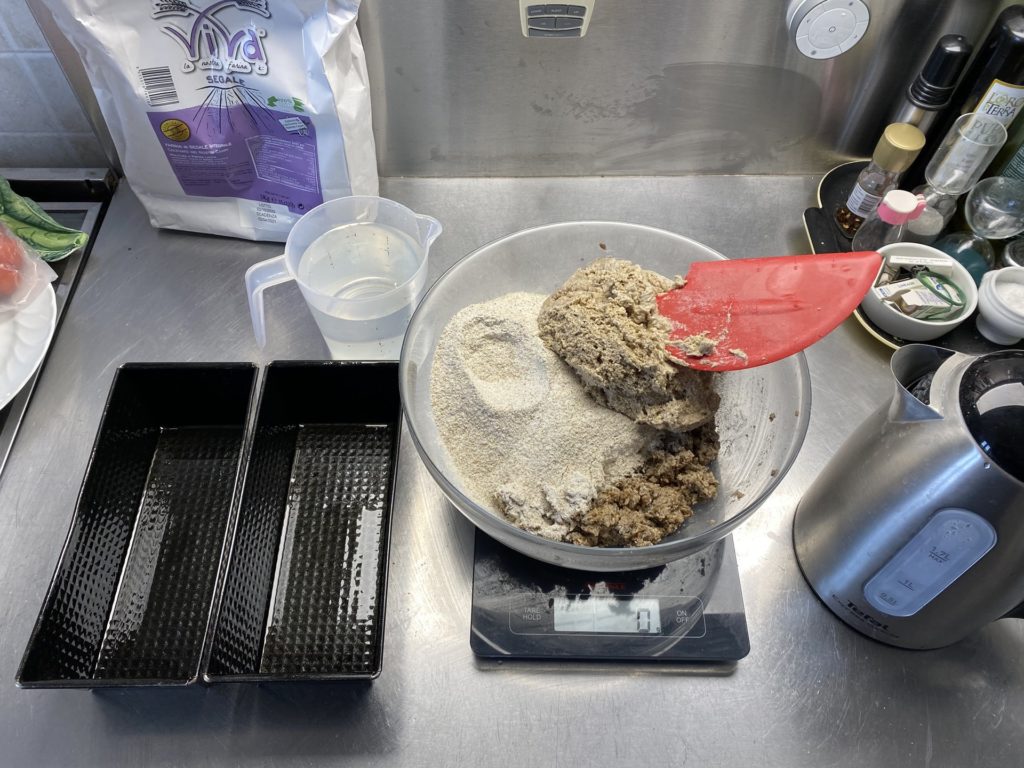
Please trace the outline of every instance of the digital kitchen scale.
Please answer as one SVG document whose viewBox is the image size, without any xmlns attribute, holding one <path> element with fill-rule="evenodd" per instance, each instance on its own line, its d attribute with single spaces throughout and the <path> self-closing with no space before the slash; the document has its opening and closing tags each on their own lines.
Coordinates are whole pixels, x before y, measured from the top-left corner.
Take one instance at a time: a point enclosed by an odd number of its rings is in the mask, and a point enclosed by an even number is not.
<svg viewBox="0 0 1024 768">
<path fill-rule="evenodd" d="M 740 660 L 749 653 L 749 641 L 734 546 L 730 536 L 687 558 L 647 570 L 616 573 L 592 573 L 551 566 L 511 550 L 478 530 L 476 534 L 471 631 L 471 647 L 476 655 L 486 658 L 559 659 L 643 662 L 720 662 Z"/>
</svg>

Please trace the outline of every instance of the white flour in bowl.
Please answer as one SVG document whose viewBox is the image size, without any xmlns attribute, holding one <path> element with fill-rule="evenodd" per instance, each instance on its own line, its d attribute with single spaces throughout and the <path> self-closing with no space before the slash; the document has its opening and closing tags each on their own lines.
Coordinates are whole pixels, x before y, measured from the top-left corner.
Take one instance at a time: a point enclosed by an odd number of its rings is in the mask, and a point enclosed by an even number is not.
<svg viewBox="0 0 1024 768">
<path fill-rule="evenodd" d="M 513 293 L 462 309 L 446 327 L 436 348 L 431 383 L 432 411 L 441 436 L 459 476 L 454 482 L 472 499 L 528 531 L 560 541 L 593 502 L 599 490 L 626 477 L 644 463 L 645 451 L 657 441 L 657 431 L 596 403 L 586 392 L 570 368 L 538 338 L 537 320 L 544 294 Z"/>
</svg>

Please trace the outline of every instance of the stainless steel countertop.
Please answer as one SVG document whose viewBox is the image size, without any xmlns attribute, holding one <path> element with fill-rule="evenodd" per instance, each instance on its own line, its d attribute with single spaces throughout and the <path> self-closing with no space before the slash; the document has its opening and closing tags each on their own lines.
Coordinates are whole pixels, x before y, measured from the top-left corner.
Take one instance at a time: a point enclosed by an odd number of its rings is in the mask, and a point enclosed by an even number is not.
<svg viewBox="0 0 1024 768">
<path fill-rule="evenodd" d="M 253 342 L 242 280 L 247 265 L 279 253 L 279 246 L 153 230 L 127 185 L 120 185 L 42 376 L 0 486 L 0 766 L 446 765 L 562 765 L 587 764 L 707 766 L 1019 766 L 1024 743 L 1024 621 L 998 621 L 953 648 L 929 652 L 902 651 L 878 644 L 845 627 L 822 606 L 800 576 L 791 545 L 792 512 L 802 492 L 849 432 L 890 394 L 886 351 L 850 320 L 807 352 L 813 383 L 813 406 L 808 436 L 794 468 L 769 500 L 735 535 L 753 651 L 729 675 L 639 667 L 480 662 L 469 650 L 472 527 L 442 498 L 405 435 L 395 510 L 383 674 L 372 685 L 230 685 L 182 690 L 28 691 L 15 689 L 14 675 L 60 551 L 113 372 L 124 361 L 213 361 L 321 358 L 327 351 L 293 284 L 267 292 L 269 346 L 260 352 Z M 430 254 L 430 280 L 475 247 L 516 229 L 566 219 L 618 219 L 651 224 L 689 235 L 733 257 L 806 252 L 800 214 L 814 199 L 813 177 L 724 177 L 539 179 L 385 179 L 382 193 L 441 220 L 446 228 Z"/>
</svg>

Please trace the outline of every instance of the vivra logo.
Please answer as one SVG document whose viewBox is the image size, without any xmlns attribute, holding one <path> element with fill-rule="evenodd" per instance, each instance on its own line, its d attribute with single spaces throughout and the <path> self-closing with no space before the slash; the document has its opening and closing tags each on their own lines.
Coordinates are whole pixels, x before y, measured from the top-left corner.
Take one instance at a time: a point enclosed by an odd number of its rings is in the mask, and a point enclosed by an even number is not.
<svg viewBox="0 0 1024 768">
<path fill-rule="evenodd" d="M 154 20 L 171 20 L 160 29 L 177 42 L 187 55 L 182 67 L 183 71 L 192 73 L 195 69 L 239 73 L 267 74 L 268 63 L 263 41 L 267 33 L 266 29 L 257 25 L 253 16 L 270 18 L 269 0 L 218 0 L 202 8 L 190 0 L 152 0 Z M 181 26 L 173 21 L 174 16 L 185 19 L 189 26 Z M 234 21 L 230 25 L 221 16 L 230 16 Z"/>
</svg>

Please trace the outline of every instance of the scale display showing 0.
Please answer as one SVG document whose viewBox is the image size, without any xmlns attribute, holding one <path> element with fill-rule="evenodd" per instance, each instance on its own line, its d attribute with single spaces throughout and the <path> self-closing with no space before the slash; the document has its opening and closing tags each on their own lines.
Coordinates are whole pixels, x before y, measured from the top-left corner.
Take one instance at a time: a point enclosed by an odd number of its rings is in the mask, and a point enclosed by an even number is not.
<svg viewBox="0 0 1024 768">
<path fill-rule="evenodd" d="M 553 610 L 554 628 L 556 632 L 639 634 L 661 634 L 660 602 L 653 598 L 584 595 L 553 596 Z"/>
</svg>

